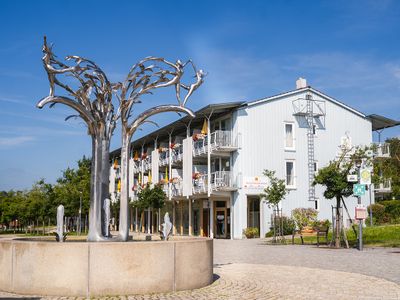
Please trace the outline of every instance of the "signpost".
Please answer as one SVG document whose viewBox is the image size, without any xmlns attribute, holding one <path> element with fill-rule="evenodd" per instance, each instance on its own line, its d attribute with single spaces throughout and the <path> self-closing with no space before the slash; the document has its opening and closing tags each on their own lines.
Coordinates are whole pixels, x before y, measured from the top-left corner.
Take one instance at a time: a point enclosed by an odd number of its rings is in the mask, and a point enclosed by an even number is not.
<svg viewBox="0 0 400 300">
<path fill-rule="evenodd" d="M 359 197 L 360 197 L 364 195 L 365 195 L 366 189 L 365 184 L 353 184 L 353 195 Z"/>
</svg>

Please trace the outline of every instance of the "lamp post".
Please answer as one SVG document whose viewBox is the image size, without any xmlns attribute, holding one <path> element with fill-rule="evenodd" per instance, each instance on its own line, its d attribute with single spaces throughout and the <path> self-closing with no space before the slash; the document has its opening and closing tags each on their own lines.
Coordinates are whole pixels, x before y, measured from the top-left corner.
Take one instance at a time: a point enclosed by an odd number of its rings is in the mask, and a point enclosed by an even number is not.
<svg viewBox="0 0 400 300">
<path fill-rule="evenodd" d="M 81 220 L 82 204 L 82 191 L 80 191 L 80 197 L 79 212 L 79 219 L 78 234 L 79 236 L 81 233 Z"/>
<path fill-rule="evenodd" d="M 363 229 L 363 220 L 359 219 L 359 224 L 358 243 L 358 248 L 361 252 L 363 249 L 362 237 L 363 233 L 362 231 Z M 361 174 L 361 169 L 362 161 L 361 159 L 357 159 L 355 162 L 358 174 L 358 184 L 360 184 Z M 361 196 L 357 196 L 358 201 L 358 205 L 361 205 Z"/>
</svg>

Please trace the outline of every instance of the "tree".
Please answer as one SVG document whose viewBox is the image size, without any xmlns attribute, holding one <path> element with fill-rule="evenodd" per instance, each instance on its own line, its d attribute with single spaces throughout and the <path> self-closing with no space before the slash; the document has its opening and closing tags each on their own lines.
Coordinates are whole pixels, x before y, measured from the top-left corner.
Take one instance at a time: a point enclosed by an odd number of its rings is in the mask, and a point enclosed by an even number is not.
<svg viewBox="0 0 400 300">
<path fill-rule="evenodd" d="M 320 169 L 314 179 L 314 185 L 319 184 L 325 186 L 324 197 L 329 200 L 335 198 L 336 200 L 336 216 L 334 233 L 335 245 L 336 248 L 340 248 L 341 222 L 342 218 L 340 210 L 342 200 L 344 203 L 344 198 L 351 196 L 353 193 L 353 183 L 347 181 L 347 175 L 357 173 L 356 164 L 361 165 L 362 161 L 366 165 L 371 161 L 366 154 L 368 147 L 362 148 L 343 149 L 342 154 L 336 160 L 330 161 L 328 165 Z"/>
<path fill-rule="evenodd" d="M 388 143 L 390 148 L 390 158 L 380 159 L 376 159 L 376 162 L 374 164 L 375 182 L 379 184 L 385 179 L 390 179 L 391 183 L 391 194 L 388 194 L 390 200 L 393 196 L 396 199 L 400 199 L 400 138 L 392 138 L 385 141 Z"/>
<path fill-rule="evenodd" d="M 54 215 L 55 217 L 57 206 L 61 204 L 64 206 L 66 216 L 77 216 L 79 211 L 80 203 L 82 199 L 82 214 L 85 215 L 89 212 L 90 192 L 90 184 L 91 176 L 90 172 L 91 168 L 91 160 L 84 157 L 78 161 L 78 168 L 76 169 L 68 168 L 63 171 L 62 177 L 58 178 L 55 186 L 54 187 L 55 199 L 56 203 L 53 204 Z"/>
<path fill-rule="evenodd" d="M 275 175 L 275 171 L 268 170 L 264 170 L 264 175 L 269 179 L 269 183 L 268 187 L 264 189 L 264 193 L 260 194 L 261 199 L 265 199 L 269 206 L 272 206 L 274 211 L 274 237 L 273 241 L 276 242 L 276 212 L 278 213 L 279 225 L 279 239 L 284 242 L 283 233 L 283 227 L 281 222 L 282 220 L 282 212 L 279 208 L 279 204 L 288 192 L 287 188 L 286 190 L 285 180 L 277 178 Z"/>
</svg>

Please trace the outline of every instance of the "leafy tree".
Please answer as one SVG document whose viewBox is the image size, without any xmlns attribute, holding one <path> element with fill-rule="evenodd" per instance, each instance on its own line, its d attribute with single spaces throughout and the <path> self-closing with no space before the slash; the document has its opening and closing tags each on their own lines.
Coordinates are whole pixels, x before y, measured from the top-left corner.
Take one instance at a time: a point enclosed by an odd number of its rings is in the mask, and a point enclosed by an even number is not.
<svg viewBox="0 0 400 300">
<path fill-rule="evenodd" d="M 141 209 L 151 208 L 156 209 L 162 208 L 165 204 L 166 195 L 163 190 L 161 186 L 157 184 L 152 187 L 149 183 L 138 193 L 138 201 L 135 202 L 135 206 Z"/>
<path fill-rule="evenodd" d="M 400 200 L 400 138 L 392 138 L 386 140 L 386 143 L 389 143 L 390 151 L 390 158 L 384 159 L 377 159 L 374 165 L 375 181 L 374 183 L 381 183 L 383 179 L 391 179 L 391 194 L 387 194 L 387 198 L 390 199 L 393 197 Z"/>
<path fill-rule="evenodd" d="M 64 205 L 65 213 L 66 216 L 77 216 L 79 212 L 80 200 L 82 196 L 82 213 L 83 215 L 87 214 L 89 210 L 90 192 L 90 182 L 91 160 L 84 157 L 78 161 L 78 169 L 74 169 L 68 168 L 63 172 L 63 176 L 57 180 L 57 183 L 54 188 L 55 198 L 55 209 L 60 204 Z"/>
<path fill-rule="evenodd" d="M 276 242 L 276 221 L 277 217 L 275 212 L 277 211 L 278 213 L 279 227 L 278 228 L 280 238 L 283 242 L 283 235 L 282 212 L 279 209 L 279 204 L 288 192 L 287 188 L 286 190 L 285 180 L 277 178 L 275 175 L 276 172 L 271 170 L 264 170 L 264 175 L 269 179 L 269 183 L 268 187 L 264 189 L 264 193 L 260 194 L 260 198 L 266 201 L 270 207 L 272 206 L 274 210 L 274 237 L 273 241 Z M 279 211 L 281 212 L 279 217 Z"/>
<path fill-rule="evenodd" d="M 347 181 L 347 175 L 356 173 L 356 163 L 360 164 L 363 160 L 365 164 L 369 164 L 369 159 L 365 152 L 370 148 L 364 147 L 366 148 L 344 149 L 340 157 L 319 170 L 314 180 L 314 185 L 319 184 L 325 186 L 324 197 L 327 199 L 336 199 L 336 218 L 334 234 L 335 238 L 335 247 L 340 248 L 340 236 L 341 230 L 340 226 L 342 217 L 340 211 L 341 201 L 344 201 L 344 197 L 350 197 L 353 193 L 353 183 Z"/>
</svg>

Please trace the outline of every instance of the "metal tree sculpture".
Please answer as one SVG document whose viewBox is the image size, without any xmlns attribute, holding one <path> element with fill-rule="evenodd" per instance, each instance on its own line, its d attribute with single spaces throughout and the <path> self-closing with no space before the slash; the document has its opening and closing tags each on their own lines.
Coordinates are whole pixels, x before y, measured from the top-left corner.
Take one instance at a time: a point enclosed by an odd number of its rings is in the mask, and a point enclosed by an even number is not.
<svg viewBox="0 0 400 300">
<path fill-rule="evenodd" d="M 151 116 L 165 112 L 174 112 L 183 113 L 188 115 L 194 117 L 194 113 L 189 109 L 183 106 L 191 95 L 202 83 L 205 74 L 202 70 L 197 71 L 194 65 L 190 60 L 184 64 L 179 59 L 174 64 L 162 58 L 152 57 L 147 57 L 132 67 L 125 81 L 114 86 L 120 90 L 118 97 L 120 104 L 118 112 L 121 118 L 122 132 L 121 161 L 121 167 L 120 171 L 121 181 L 120 208 L 119 231 L 119 240 L 127 241 L 129 234 L 128 214 L 129 210 L 129 188 L 128 184 L 129 168 L 129 148 L 132 137 L 140 125 L 148 121 Z M 149 94 L 152 90 L 170 86 L 175 86 L 176 97 L 179 105 L 172 105 L 174 104 L 155 106 L 141 113 L 130 122 L 132 110 L 134 104 L 140 102 L 140 97 L 145 94 Z M 184 73 L 184 68 L 189 62 L 192 66 L 196 74 L 197 81 L 189 86 L 182 84 L 181 79 Z M 189 91 L 182 102 L 181 99 L 181 87 Z"/>
<path fill-rule="evenodd" d="M 49 96 L 44 98 L 38 102 L 37 107 L 42 108 L 48 103 L 51 107 L 58 103 L 68 106 L 79 114 L 67 117 L 66 120 L 72 117 L 79 117 L 84 120 L 88 128 L 88 133 L 92 139 L 91 187 L 90 202 L 88 241 L 100 241 L 105 239 L 102 234 L 101 212 L 104 199 L 108 197 L 109 191 L 109 154 L 110 140 L 112 136 L 118 116 L 114 114 L 114 108 L 112 102 L 112 86 L 103 71 L 93 62 L 87 59 L 77 56 L 67 56 L 65 60 L 75 62 L 75 66 L 69 66 L 57 60 L 51 49 L 47 44 L 44 37 L 43 51 L 44 55 L 42 59 L 44 67 L 48 75 L 50 86 L 50 91 Z M 77 80 L 78 87 L 74 89 L 66 84 L 59 81 L 57 77 L 63 74 L 68 75 Z M 61 87 L 66 92 L 68 96 L 61 96 L 55 95 L 55 86 Z"/>
</svg>

